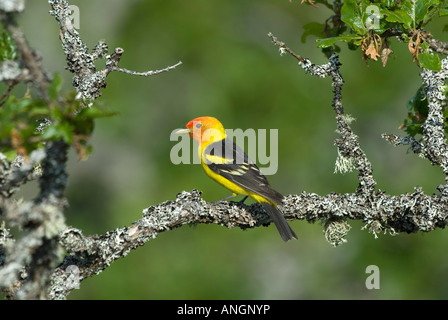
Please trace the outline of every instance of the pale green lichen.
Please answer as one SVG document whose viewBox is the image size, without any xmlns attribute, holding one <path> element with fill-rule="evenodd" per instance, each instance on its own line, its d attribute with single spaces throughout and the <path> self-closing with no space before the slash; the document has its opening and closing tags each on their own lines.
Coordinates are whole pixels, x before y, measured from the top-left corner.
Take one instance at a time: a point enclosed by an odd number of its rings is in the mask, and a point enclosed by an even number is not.
<svg viewBox="0 0 448 320">
<path fill-rule="evenodd" d="M 344 156 L 341 153 L 338 148 L 338 155 L 336 159 L 334 171 L 335 174 L 340 173 L 344 174 L 352 171 L 355 169 L 355 165 L 354 158 Z"/>
<path fill-rule="evenodd" d="M 348 232 L 352 227 L 347 223 L 345 219 L 328 219 L 324 226 L 324 234 L 326 239 L 331 245 L 335 247 L 348 241 L 345 238 Z"/>
<path fill-rule="evenodd" d="M 352 116 L 353 115 L 348 114 L 345 114 L 341 115 L 342 120 L 347 124 L 349 125 L 354 121 L 357 119 Z"/>
</svg>

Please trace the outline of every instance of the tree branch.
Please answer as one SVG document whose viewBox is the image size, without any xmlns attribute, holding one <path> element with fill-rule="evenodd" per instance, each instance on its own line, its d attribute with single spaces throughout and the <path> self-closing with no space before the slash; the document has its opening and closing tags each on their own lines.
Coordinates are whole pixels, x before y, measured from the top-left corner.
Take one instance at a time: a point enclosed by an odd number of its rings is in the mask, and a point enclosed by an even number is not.
<svg viewBox="0 0 448 320">
<path fill-rule="evenodd" d="M 4 217 L 10 226 L 17 226 L 24 231 L 20 238 L 16 241 L 10 242 L 7 248 L 7 254 L 0 272 L 0 286 L 6 290 L 10 296 L 19 299 L 37 299 L 48 298 L 50 279 L 53 270 L 61 260 L 61 248 L 59 242 L 59 235 L 66 227 L 63 213 L 66 203 L 63 194 L 65 189 L 67 176 L 65 172 L 66 155 L 68 147 L 63 141 L 47 141 L 45 155 L 42 165 L 42 174 L 40 178 L 40 195 L 33 201 L 28 201 L 20 206 L 4 205 Z M 18 168 L 16 171 L 22 172 Z"/>
<path fill-rule="evenodd" d="M 68 177 L 65 169 L 69 145 L 61 140 L 59 141 L 45 141 L 45 150 L 32 151 L 28 163 L 18 156 L 12 166 L 0 152 L 0 214 L 8 223 L 8 227 L 17 226 L 23 232 L 16 241 L 11 235 L 8 229 L 2 224 L 0 228 L 0 288 L 12 299 L 34 299 L 54 297 L 53 285 L 50 281 L 56 267 L 62 260 L 62 246 L 64 242 L 60 237 L 61 232 L 67 228 L 63 213 L 67 204 L 64 193 Z M 106 86 L 105 78 L 113 70 L 135 75 L 149 76 L 172 70 L 182 63 L 159 70 L 141 73 L 119 68 L 118 64 L 124 50 L 118 47 L 112 55 L 106 56 L 106 68 L 97 72 L 94 62 L 107 54 L 107 45 L 100 41 L 90 53 L 71 22 L 71 13 L 67 0 L 50 0 L 51 13 L 59 23 L 62 46 L 67 57 L 68 69 L 75 74 L 73 84 L 82 98 L 88 103 L 101 95 L 100 89 Z M 21 69 L 16 61 L 5 61 L 0 66 L 0 81 L 32 81 L 43 98 L 48 102 L 47 93 L 49 78 L 42 68 L 40 59 L 28 45 L 24 36 L 14 21 L 14 15 L 23 1 L 11 0 L 15 4 L 8 12 L 0 11 L 0 18 L 17 47 Z M 33 200 L 18 204 L 9 199 L 19 186 L 29 180 L 39 177 L 40 194 Z M 51 120 L 47 119 L 36 131 L 42 132 L 43 127 Z M 0 0 L 0 10 L 4 10 L 2 6 L 8 1 Z M 42 167 L 36 167 L 40 162 Z"/>
<path fill-rule="evenodd" d="M 204 201 L 201 197 L 201 192 L 195 190 L 188 192 L 180 192 L 174 201 L 169 201 L 144 209 L 142 218 L 128 226 L 110 231 L 103 235 L 84 236 L 80 230 L 70 227 L 62 232 L 60 242 L 68 253 L 63 262 L 55 270 L 52 276 L 50 298 L 55 299 L 64 299 L 75 287 L 70 278 L 71 274 L 68 270 L 77 270 L 78 281 L 100 273 L 114 261 L 124 257 L 131 251 L 153 239 L 159 234 L 186 225 L 194 225 L 199 223 L 220 225 L 230 229 L 236 227 L 248 229 L 267 225 L 272 221 L 259 204 L 246 205 L 235 202 L 220 202 L 215 204 Z M 283 202 L 282 211 L 288 220 L 305 220 L 309 222 L 325 221 L 325 235 L 333 246 L 344 242 L 349 228 L 344 220 L 349 219 L 363 221 L 367 229 L 375 235 L 382 232 L 394 234 L 399 232 L 412 233 L 419 231 L 431 231 L 438 227 L 443 228 L 448 224 L 448 199 L 446 193 L 428 196 L 419 188 L 412 193 L 399 196 L 392 196 L 380 191 L 372 195 L 370 201 L 366 201 L 366 196 L 358 192 L 344 195 L 332 194 L 321 196 L 304 192 L 298 195 L 287 195 Z"/>
<path fill-rule="evenodd" d="M 404 138 L 397 135 L 388 134 L 384 133 L 383 135 L 382 133 L 382 138 L 394 145 L 396 146 L 401 145 L 410 145 L 411 150 L 415 153 L 424 157 L 423 152 L 424 147 L 423 144 L 418 141 L 414 138 L 409 136 L 405 137 Z"/>
<path fill-rule="evenodd" d="M 430 48 L 437 52 L 441 54 L 448 55 L 448 42 L 444 42 L 437 39 L 433 39 L 433 38 L 428 37 L 424 40 L 429 44 Z"/>
<path fill-rule="evenodd" d="M 38 178 L 41 174 L 41 170 L 39 165 L 45 156 L 45 152 L 42 150 L 36 150 L 31 153 L 27 162 L 25 162 L 23 156 L 18 156 L 10 164 L 4 155 L 0 153 L 0 194 L 6 198 L 10 198 L 13 194 L 20 186 L 28 181 Z"/>
<path fill-rule="evenodd" d="M 0 272 L 0 288 L 6 292 L 10 298 L 25 299 L 48 298 L 48 287 L 52 270 L 60 260 L 59 233 L 66 228 L 63 212 L 66 202 L 63 196 L 66 180 L 65 170 L 66 156 L 68 145 L 61 141 L 48 141 L 45 145 L 45 150 L 36 150 L 31 153 L 29 161 L 25 162 L 22 156 L 17 156 L 10 166 L 2 154 L 0 156 L 0 212 L 2 216 L 8 223 L 8 227 L 16 226 L 22 231 L 20 238 L 15 241 L 11 239 L 6 243 L 2 243 L 1 257 L 2 265 Z M 3 25 L 10 35 L 16 46 L 19 57 L 18 62 L 12 61 L 22 68 L 11 81 L 31 81 L 38 91 L 39 95 L 48 103 L 47 89 L 49 85 L 49 77 L 42 67 L 41 59 L 28 44 L 24 35 L 15 22 L 15 12 L 23 1 L 15 1 L 14 11 L 0 11 L 0 18 Z M 18 205 L 9 199 L 19 186 L 29 180 L 40 177 L 40 194 L 36 199 L 22 203 Z M 0 229 L 2 234 L 9 234 L 8 230 L 2 225 Z M 42 162 L 42 172 L 36 166 Z M 2 0 L 2 9 L 6 2 Z"/>
<path fill-rule="evenodd" d="M 448 57 L 441 61 L 441 71 L 434 71 L 423 68 L 420 74 L 425 87 L 425 91 L 428 102 L 428 115 L 422 127 L 423 135 L 423 140 L 425 144 L 424 153 L 426 158 L 436 165 L 440 166 L 447 177 L 445 178 L 448 184 L 448 147 L 444 131 L 445 126 L 444 124 L 443 105 L 445 101 L 444 90 L 445 83 L 448 76 Z"/>
</svg>

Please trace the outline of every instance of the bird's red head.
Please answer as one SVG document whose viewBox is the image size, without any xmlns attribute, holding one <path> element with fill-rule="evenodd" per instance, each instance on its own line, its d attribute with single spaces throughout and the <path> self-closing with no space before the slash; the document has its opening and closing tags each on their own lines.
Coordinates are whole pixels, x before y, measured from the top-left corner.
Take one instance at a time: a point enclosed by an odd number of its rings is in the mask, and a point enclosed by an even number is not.
<svg viewBox="0 0 448 320">
<path fill-rule="evenodd" d="M 202 143 L 208 141 L 210 142 L 226 138 L 225 137 L 225 130 L 220 121 L 213 117 L 203 116 L 205 117 L 199 117 L 192 120 L 187 123 L 186 127 L 189 131 L 189 135 L 195 140 L 201 144 Z"/>
</svg>

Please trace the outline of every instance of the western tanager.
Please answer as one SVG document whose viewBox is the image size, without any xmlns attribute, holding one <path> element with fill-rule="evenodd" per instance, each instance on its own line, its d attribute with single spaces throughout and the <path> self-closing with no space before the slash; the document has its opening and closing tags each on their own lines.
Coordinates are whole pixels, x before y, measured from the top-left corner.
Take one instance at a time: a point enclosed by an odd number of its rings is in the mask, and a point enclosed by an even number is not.
<svg viewBox="0 0 448 320">
<path fill-rule="evenodd" d="M 296 235 L 287 222 L 277 206 L 281 204 L 284 197 L 278 192 L 271 188 L 266 178 L 261 172 L 255 163 L 250 160 L 247 155 L 239 146 L 234 143 L 232 139 L 227 138 L 224 127 L 216 118 L 210 117 L 199 117 L 188 122 L 185 129 L 180 129 L 175 133 L 182 134 L 187 133 L 195 140 L 199 143 L 198 151 L 202 166 L 206 174 L 211 178 L 232 192 L 232 196 L 225 198 L 226 200 L 239 194 L 246 196 L 243 201 L 249 196 L 262 205 L 275 224 L 283 240 L 287 241 L 293 238 L 297 239 Z"/>
</svg>

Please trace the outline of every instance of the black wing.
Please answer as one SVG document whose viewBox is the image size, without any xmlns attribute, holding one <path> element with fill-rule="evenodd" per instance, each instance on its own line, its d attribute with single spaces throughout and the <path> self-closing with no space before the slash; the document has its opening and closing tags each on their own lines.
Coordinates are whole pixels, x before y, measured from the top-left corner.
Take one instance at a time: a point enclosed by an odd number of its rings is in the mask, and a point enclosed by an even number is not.
<svg viewBox="0 0 448 320">
<path fill-rule="evenodd" d="M 282 204 L 283 195 L 272 189 L 271 188 L 267 179 L 261 172 L 255 163 L 252 162 L 244 151 L 230 139 L 226 138 L 226 139 L 212 143 L 205 148 L 204 153 L 204 160 L 208 167 L 214 172 L 222 176 L 247 190 L 260 195 L 277 204 Z M 225 161 L 220 160 L 224 157 Z"/>
</svg>

